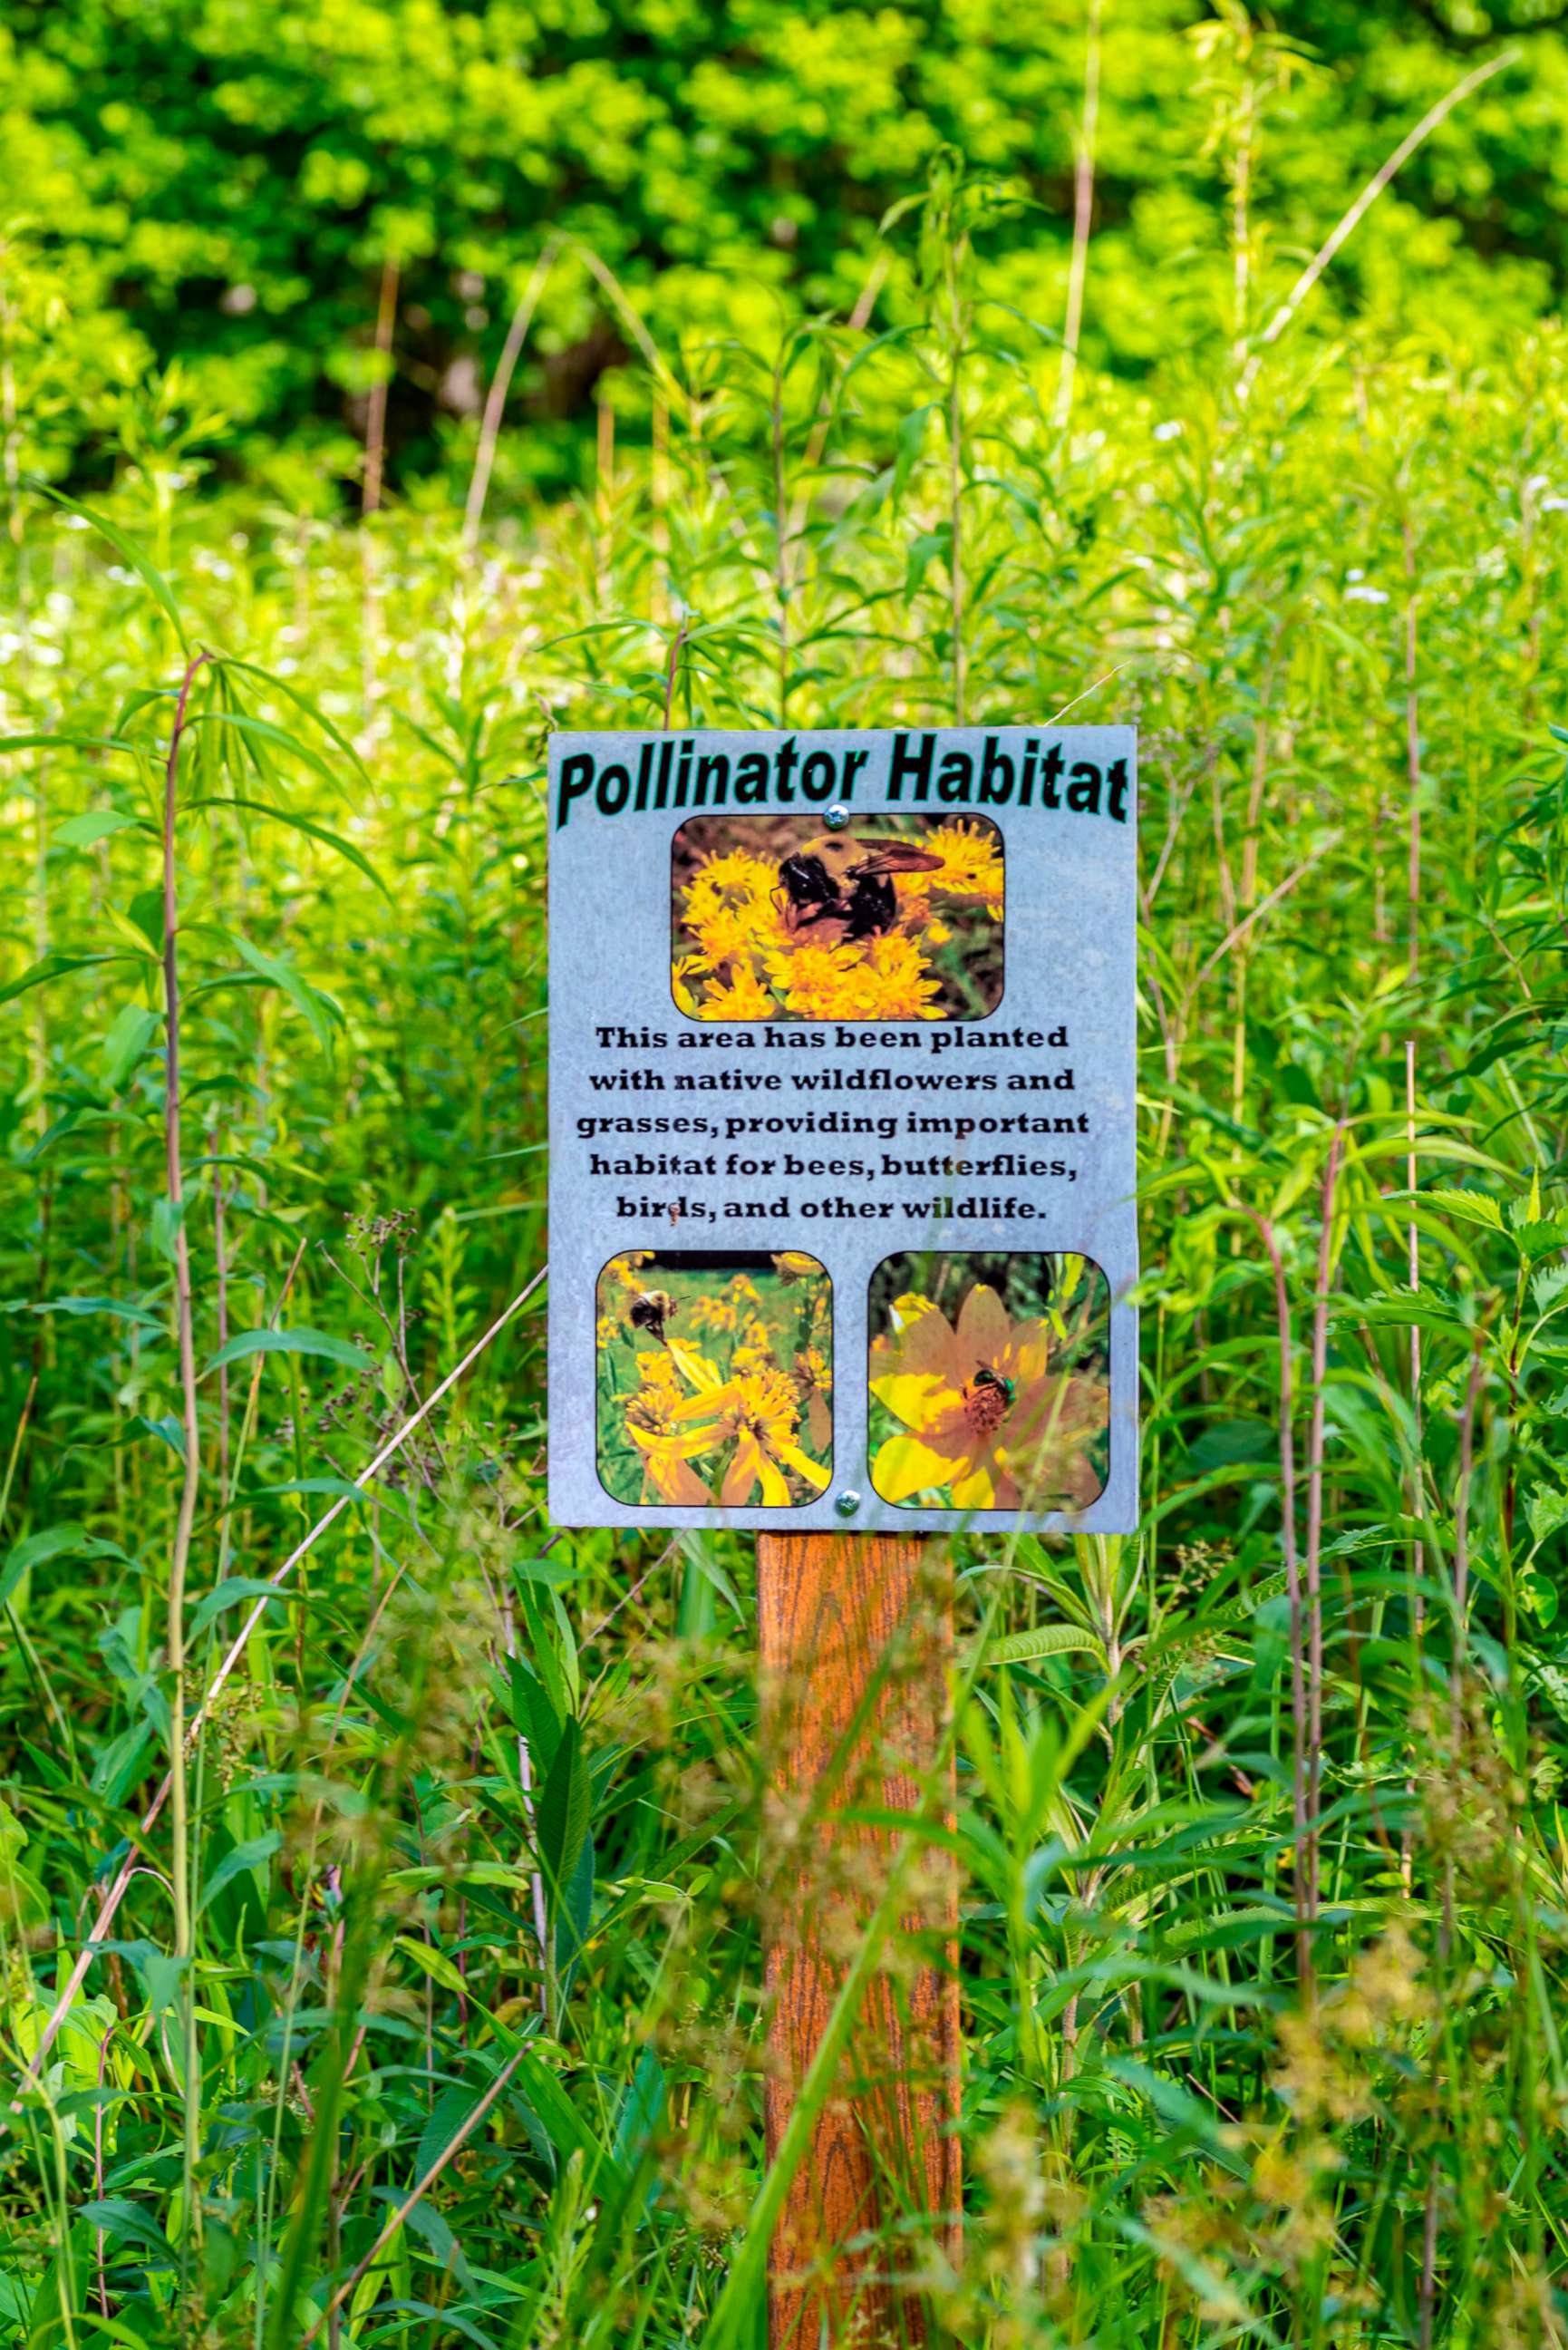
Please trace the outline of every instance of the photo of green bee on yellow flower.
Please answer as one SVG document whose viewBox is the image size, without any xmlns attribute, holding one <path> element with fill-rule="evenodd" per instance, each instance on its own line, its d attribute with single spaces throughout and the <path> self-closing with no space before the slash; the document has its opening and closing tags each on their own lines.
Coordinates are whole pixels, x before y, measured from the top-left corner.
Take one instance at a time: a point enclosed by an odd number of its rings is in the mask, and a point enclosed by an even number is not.
<svg viewBox="0 0 1568 2350">
<path fill-rule="evenodd" d="M 1004 876 L 1002 835 L 988 818 L 894 814 L 854 817 L 839 830 L 825 830 L 822 817 L 711 816 L 690 819 L 676 834 L 672 850 L 672 987 L 678 1009 L 702 1020 L 824 1019 L 885 1021 L 974 1018 L 994 1010 L 1002 993 Z"/>
<path fill-rule="evenodd" d="M 610 1496 L 627 1506 L 794 1508 L 818 1498 L 829 1483 L 832 1467 L 832 1294 L 830 1279 L 817 1259 L 799 1252 L 730 1253 L 624 1252 L 603 1266 L 597 1290 L 597 1434 L 598 1474 Z"/>
<path fill-rule="evenodd" d="M 877 1267 L 870 1291 L 871 1482 L 888 1503 L 967 1511 L 1076 1511 L 1088 1507 L 1105 1487 L 1109 1448 L 1109 1287 L 1095 1262 L 1076 1254 L 957 1255 L 937 1253 L 890 1257 Z"/>
</svg>

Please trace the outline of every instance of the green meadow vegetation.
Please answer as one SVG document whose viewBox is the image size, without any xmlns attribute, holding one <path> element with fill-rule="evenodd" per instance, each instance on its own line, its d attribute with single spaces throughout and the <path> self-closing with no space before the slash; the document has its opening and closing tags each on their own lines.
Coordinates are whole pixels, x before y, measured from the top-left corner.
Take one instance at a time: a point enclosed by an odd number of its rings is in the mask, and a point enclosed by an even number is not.
<svg viewBox="0 0 1568 2350">
<path fill-rule="evenodd" d="M 1144 1523 L 1126 1539 L 953 1538 L 965 2198 L 961 2252 L 891 2204 L 871 2264 L 917 2281 L 926 2340 L 965 2348 L 1558 2345 L 1565 2340 L 1567 1416 L 1568 398 L 1559 141 L 1568 51 L 1545 6 L 1322 0 L 1264 17 L 1154 0 L 897 9 L 550 7 L 5 0 L 7 216 L 0 238 L 0 2344 L 761 2350 L 766 2222 L 784 2184 L 763 2143 L 768 1856 L 749 1538 L 573 1533 L 545 1513 L 545 1399 L 544 752 L 554 727 L 1135 721 L 1140 729 Z M 886 1918 L 857 1980 L 911 1960 Z"/>
</svg>

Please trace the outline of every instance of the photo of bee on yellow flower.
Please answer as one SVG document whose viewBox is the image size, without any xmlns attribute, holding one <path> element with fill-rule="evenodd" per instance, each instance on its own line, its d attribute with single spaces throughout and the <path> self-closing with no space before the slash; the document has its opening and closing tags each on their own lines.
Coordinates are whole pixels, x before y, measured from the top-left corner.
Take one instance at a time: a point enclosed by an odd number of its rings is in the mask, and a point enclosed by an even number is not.
<svg viewBox="0 0 1568 2350">
<path fill-rule="evenodd" d="M 832 1297 L 830 1279 L 819 1261 L 801 1252 L 727 1253 L 627 1251 L 607 1263 L 597 1288 L 597 1428 L 598 1476 L 612 1498 L 629 1506 L 791 1508 L 816 1499 L 830 1482 L 832 1461 Z"/>
<path fill-rule="evenodd" d="M 675 835 L 672 851 L 672 984 L 677 1007 L 690 1016 L 711 1021 L 786 1020 L 909 1021 L 975 1018 L 995 1010 L 1002 993 L 1004 877 L 1002 835 L 987 817 L 891 814 L 854 816 L 841 830 L 826 829 L 821 817 L 704 816 L 690 819 Z"/>
<path fill-rule="evenodd" d="M 1105 1486 L 1109 1461 L 1109 1290 L 1105 1275 L 1091 1259 L 1073 1254 L 961 1255 L 935 1253 L 885 1259 L 873 1275 L 869 1300 L 872 1484 L 888 1503 L 967 1511 L 1079 1511 L 1092 1504 Z"/>
</svg>

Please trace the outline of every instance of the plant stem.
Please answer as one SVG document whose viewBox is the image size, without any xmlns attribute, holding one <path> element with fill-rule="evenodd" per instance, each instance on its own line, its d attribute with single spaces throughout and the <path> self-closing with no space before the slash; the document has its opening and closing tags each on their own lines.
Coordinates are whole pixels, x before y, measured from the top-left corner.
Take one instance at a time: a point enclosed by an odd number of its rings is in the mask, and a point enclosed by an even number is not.
<svg viewBox="0 0 1568 2350">
<path fill-rule="evenodd" d="M 379 362 L 368 401 L 366 451 L 361 511 L 366 516 L 379 510 L 382 494 L 390 357 L 398 299 L 400 265 L 390 255 L 384 260 L 381 275 L 374 345 Z"/>
<path fill-rule="evenodd" d="M 472 547 L 478 536 L 490 484 L 504 407 L 513 377 L 543 291 L 560 249 L 560 240 L 551 238 L 541 252 L 512 317 L 499 359 L 486 396 L 474 465 L 465 505 L 462 536 L 464 547 Z"/>
<path fill-rule="evenodd" d="M 1075 198 L 1074 228 L 1066 309 L 1054 422 L 1058 432 L 1065 428 L 1071 417 L 1084 309 L 1094 198 L 1100 88 L 1103 0 L 1089 0 L 1082 116 L 1075 150 Z"/>
<path fill-rule="evenodd" d="M 1329 1285 L 1332 1272 L 1334 1200 L 1344 1128 L 1337 1126 L 1332 1138 L 1322 1192 L 1320 1241 L 1312 1343 L 1313 1400 L 1309 1438 L 1306 1540 L 1306 1592 L 1308 1655 L 1307 1802 L 1309 1830 L 1306 1895 L 1308 1918 L 1316 1920 L 1320 1892 L 1319 1821 L 1321 1813 L 1323 1690 L 1323 1623 L 1321 1574 L 1326 1362 Z"/>
<path fill-rule="evenodd" d="M 166 765 L 162 835 L 162 956 L 166 1029 L 165 1147 L 167 1192 L 171 1218 L 184 1459 L 168 1586 L 166 1648 L 171 1679 L 170 1720 L 174 1958 L 181 1972 L 184 2053 L 183 2228 L 185 2243 L 200 2238 L 200 2213 L 195 2187 L 201 2122 L 201 2079 L 195 2008 L 193 1920 L 191 1899 L 187 1769 L 184 1717 L 184 1604 L 190 1549 L 200 1478 L 200 1433 L 197 1407 L 192 1278 L 181 1161 L 181 1080 L 175 827 L 179 755 L 192 681 L 210 655 L 198 650 L 186 667 L 179 691 Z"/>
<path fill-rule="evenodd" d="M 1270 1220 L 1248 1210 L 1262 1239 L 1272 1272 L 1279 1341 L 1279 1445 L 1282 1482 L 1282 1542 L 1289 1596 L 1293 1728 L 1293 1816 L 1295 1860 L 1293 1873 L 1296 1926 L 1297 1981 L 1305 1991 L 1311 1981 L 1312 1968 L 1305 1902 L 1307 1818 L 1305 1766 L 1306 1704 L 1302 1592 L 1296 1542 L 1293 1414 L 1292 1336 L 1287 1288 L 1277 1241 Z"/>
</svg>

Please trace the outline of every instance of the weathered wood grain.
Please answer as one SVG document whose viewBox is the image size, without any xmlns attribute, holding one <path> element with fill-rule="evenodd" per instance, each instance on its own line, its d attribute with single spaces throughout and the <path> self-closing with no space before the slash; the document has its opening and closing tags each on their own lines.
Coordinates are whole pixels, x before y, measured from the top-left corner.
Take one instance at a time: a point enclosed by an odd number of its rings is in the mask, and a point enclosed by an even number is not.
<svg viewBox="0 0 1568 2350">
<path fill-rule="evenodd" d="M 940 1546 L 919 1540 L 815 1534 L 758 1537 L 759 1629 L 764 1728 L 772 1792 L 766 1974 L 773 2007 L 765 2119 L 772 2160 L 857 1939 L 882 1891 L 899 1831 L 847 1816 L 858 1809 L 914 1815 L 921 1808 L 941 1744 L 952 1637 L 950 1587 Z M 770 2350 L 816 2350 L 821 2341 L 921 2345 L 928 2337 L 922 2303 L 907 2283 L 935 2238 L 955 2254 L 960 2189 L 956 1876 L 948 1856 L 927 1846 L 916 1865 L 909 1909 L 872 1988 L 775 2234 L 770 2273 Z M 935 1794 L 935 1815 L 951 1815 L 951 1756 Z M 869 2249 L 854 2239 L 906 2221 Z M 928 2230 L 906 2224 L 910 2212 L 931 2215 Z"/>
</svg>

